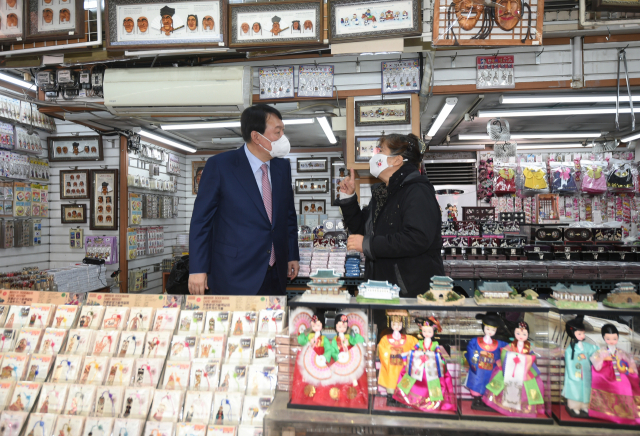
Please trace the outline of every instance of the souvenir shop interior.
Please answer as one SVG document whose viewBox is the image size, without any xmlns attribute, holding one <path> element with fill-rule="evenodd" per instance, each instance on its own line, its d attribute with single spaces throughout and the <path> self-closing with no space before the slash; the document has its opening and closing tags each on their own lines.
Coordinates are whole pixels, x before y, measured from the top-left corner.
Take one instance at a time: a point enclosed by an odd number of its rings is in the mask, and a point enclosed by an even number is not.
<svg viewBox="0 0 640 436">
<path fill-rule="evenodd" d="M 640 429 L 640 200 L 638 103 L 640 99 L 640 7 L 607 0 L 500 0 L 480 3 L 472 0 L 315 0 L 259 2 L 122 0 L 6 0 L 0 11 L 0 436 L 289 436 L 364 433 L 398 435 L 633 435 Z M 300 271 L 279 297 L 180 295 L 171 291 L 183 258 L 188 255 L 190 222 L 207 160 L 243 146 L 240 114 L 257 102 L 270 105 L 280 111 L 291 148 L 288 155 L 297 220 Z M 389 133 L 420 137 L 421 170 L 433 185 L 440 211 L 443 272 L 422 283 L 420 293 L 409 299 L 402 280 L 374 281 L 365 273 L 366 255 L 346 248 L 349 236 L 339 204 L 341 180 L 353 173 L 357 202 L 364 208 L 373 198 L 377 182 L 370 165 Z"/>
</svg>

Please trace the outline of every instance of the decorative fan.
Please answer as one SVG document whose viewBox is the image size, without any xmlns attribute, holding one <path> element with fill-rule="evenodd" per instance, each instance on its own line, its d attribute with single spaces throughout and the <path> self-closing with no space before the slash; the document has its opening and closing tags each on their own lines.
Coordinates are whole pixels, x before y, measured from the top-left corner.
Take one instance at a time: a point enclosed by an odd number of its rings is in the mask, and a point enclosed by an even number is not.
<svg viewBox="0 0 640 436">
<path fill-rule="evenodd" d="M 310 329 L 312 316 L 315 314 L 311 309 L 303 307 L 299 307 L 292 311 L 290 316 L 289 329 L 291 335 L 297 336 L 304 332 L 305 330 Z"/>
<path fill-rule="evenodd" d="M 491 140 L 495 142 L 499 141 L 503 141 L 507 142 L 510 138 L 510 129 L 509 124 L 507 120 L 502 120 L 499 118 L 488 120 L 487 127 L 487 132 Z"/>
</svg>

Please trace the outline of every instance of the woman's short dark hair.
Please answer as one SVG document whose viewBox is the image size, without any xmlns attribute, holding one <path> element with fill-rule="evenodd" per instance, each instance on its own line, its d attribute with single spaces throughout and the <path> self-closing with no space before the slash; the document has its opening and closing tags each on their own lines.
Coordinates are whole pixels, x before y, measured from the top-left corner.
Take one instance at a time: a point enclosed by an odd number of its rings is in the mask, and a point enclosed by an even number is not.
<svg viewBox="0 0 640 436">
<path fill-rule="evenodd" d="M 271 114 L 282 120 L 282 115 L 278 110 L 265 104 L 256 104 L 245 109 L 241 116 L 241 128 L 242 136 L 245 142 L 251 142 L 251 132 L 256 131 L 263 135 L 266 129 L 268 116 Z"/>
<path fill-rule="evenodd" d="M 416 135 L 412 134 L 405 135 L 393 133 L 380 137 L 379 142 L 380 147 L 384 144 L 391 150 L 392 156 L 401 156 L 414 166 L 420 168 L 422 158 L 421 145 L 419 139 Z"/>
</svg>

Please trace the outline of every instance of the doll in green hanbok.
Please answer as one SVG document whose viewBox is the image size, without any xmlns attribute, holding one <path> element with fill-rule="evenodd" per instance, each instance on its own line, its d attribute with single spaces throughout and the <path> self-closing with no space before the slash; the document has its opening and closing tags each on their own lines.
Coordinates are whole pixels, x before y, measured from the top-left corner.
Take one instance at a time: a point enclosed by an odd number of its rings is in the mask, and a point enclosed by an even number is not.
<svg viewBox="0 0 640 436">
<path fill-rule="evenodd" d="M 585 341 L 586 335 L 585 333 L 586 329 L 583 320 L 584 316 L 580 315 L 566 323 L 565 330 L 571 341 L 565 353 L 565 369 L 564 384 L 562 396 L 567 399 L 566 409 L 570 416 L 576 418 L 589 418 L 588 410 L 591 394 L 591 357 L 599 348 Z"/>
</svg>

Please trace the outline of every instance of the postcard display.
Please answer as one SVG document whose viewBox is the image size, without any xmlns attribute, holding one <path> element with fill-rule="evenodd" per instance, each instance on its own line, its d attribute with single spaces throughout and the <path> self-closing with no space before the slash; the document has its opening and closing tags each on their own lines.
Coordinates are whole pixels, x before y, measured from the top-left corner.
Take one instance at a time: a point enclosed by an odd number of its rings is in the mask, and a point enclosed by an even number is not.
<svg viewBox="0 0 640 436">
<path fill-rule="evenodd" d="M 100 429 L 106 434 L 151 435 L 158 430 L 167 435 L 210 434 L 253 434 L 261 430 L 263 418 L 271 403 L 277 385 L 276 336 L 286 330 L 286 297 L 188 297 L 185 311 L 182 296 L 163 295 L 91 294 L 83 304 L 67 297 L 65 293 L 47 293 L 43 300 L 66 304 L 39 303 L 37 298 L 22 297 L 19 291 L 2 291 L 16 294 L 4 295 L 6 301 L 23 305 L 0 305 L 0 325 L 3 329 L 0 345 L 0 422 L 13 424 L 11 435 L 26 434 L 34 428 L 46 435 L 84 436 Z"/>
</svg>

